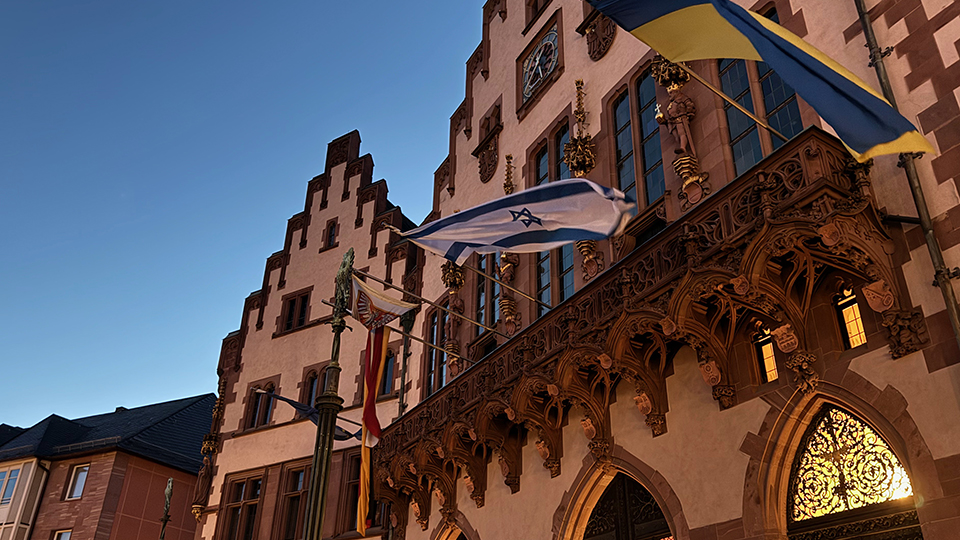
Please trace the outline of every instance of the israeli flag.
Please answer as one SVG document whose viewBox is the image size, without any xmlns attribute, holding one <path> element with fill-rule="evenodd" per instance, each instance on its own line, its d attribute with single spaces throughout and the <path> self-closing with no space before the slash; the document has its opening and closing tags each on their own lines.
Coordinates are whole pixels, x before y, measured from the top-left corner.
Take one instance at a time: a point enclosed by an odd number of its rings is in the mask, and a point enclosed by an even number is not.
<svg viewBox="0 0 960 540">
<path fill-rule="evenodd" d="M 540 252 L 579 240 L 600 240 L 622 232 L 630 217 L 634 202 L 621 191 L 600 186 L 585 179 L 569 179 L 537 186 L 480 205 L 400 234 L 420 246 L 462 265 L 472 253 L 486 254 L 507 251 L 518 253 Z"/>
</svg>

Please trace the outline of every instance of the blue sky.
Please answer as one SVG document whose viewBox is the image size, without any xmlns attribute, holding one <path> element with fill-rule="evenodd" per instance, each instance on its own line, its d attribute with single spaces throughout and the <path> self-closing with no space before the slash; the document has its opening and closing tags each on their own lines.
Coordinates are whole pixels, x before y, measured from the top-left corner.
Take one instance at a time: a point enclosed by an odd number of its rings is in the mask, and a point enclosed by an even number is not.
<svg viewBox="0 0 960 540">
<path fill-rule="evenodd" d="M 282 246 L 287 217 L 301 210 L 307 181 L 322 171 L 327 142 L 355 128 L 361 132 L 362 149 L 375 157 L 375 177 L 388 179 L 391 200 L 417 223 L 429 212 L 432 174 L 447 153 L 449 117 L 463 98 L 465 61 L 480 41 L 482 0 L 329 2 L 324 0 L 246 1 L 13 0 L 0 3 L 0 276 L 5 288 L 0 308 L 0 422 L 27 427 L 53 413 L 72 418 L 214 391 L 220 339 L 238 327 L 243 299 L 261 283 L 265 258 Z"/>
</svg>

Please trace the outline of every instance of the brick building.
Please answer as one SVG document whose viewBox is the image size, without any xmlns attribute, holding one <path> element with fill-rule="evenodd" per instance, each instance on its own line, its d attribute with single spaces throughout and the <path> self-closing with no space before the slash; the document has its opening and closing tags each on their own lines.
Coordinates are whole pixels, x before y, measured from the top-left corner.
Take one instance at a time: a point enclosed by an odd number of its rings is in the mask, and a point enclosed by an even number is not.
<svg viewBox="0 0 960 540">
<path fill-rule="evenodd" d="M 723 59 L 689 62 L 689 68 L 775 126 L 790 140 L 782 143 L 579 0 L 488 0 L 479 12 L 483 39 L 466 63 L 465 99 L 450 117 L 449 153 L 423 188 L 434 200 L 429 222 L 517 190 L 570 176 L 567 142 L 579 140 L 588 151 L 586 178 L 630 193 L 639 203 L 625 234 L 607 241 L 582 242 L 544 253 L 475 257 L 468 261 L 552 306 L 549 310 L 470 272 L 442 268 L 444 260 L 403 243 L 381 225 L 413 226 L 386 198 L 386 184 L 372 182 L 372 157 L 359 155 L 359 135 L 352 133 L 329 143 L 325 171 L 308 183 L 305 209 L 290 219 L 282 249 L 268 259 L 262 285 L 244 304 L 240 329 L 225 338 L 219 364 L 221 403 L 205 450 L 213 459 L 209 496 L 198 499 L 201 540 L 301 539 L 314 427 L 289 410 L 258 398 L 257 387 L 310 401 L 330 354 L 329 307 L 335 269 L 347 246 L 358 250 L 357 267 L 498 330 L 483 331 L 425 303 L 415 319 L 414 332 L 446 353 L 412 344 L 405 363 L 395 343 L 393 370 L 378 409 L 386 429 L 374 455 L 375 494 L 382 505 L 373 535 L 410 540 L 546 538 L 578 540 L 903 539 L 960 539 L 960 352 L 947 315 L 906 180 L 895 155 L 858 165 L 815 112 L 763 63 Z M 960 106 L 960 3 L 940 0 L 872 0 L 866 3 L 875 29 L 901 110 L 939 150 L 915 162 L 948 267 L 960 266 Z M 877 85 L 854 0 L 737 0 L 740 4 L 776 21 L 830 55 L 871 85 Z M 355 442 L 337 445 L 323 537 L 351 539 L 357 475 Z M 346 418 L 358 418 L 362 336 L 346 333 L 341 355 Z M 656 115 L 684 106 L 692 140 L 686 147 Z"/>
<path fill-rule="evenodd" d="M 215 396 L 210 394 L 131 409 L 117 408 L 116 412 L 69 420 L 54 414 L 28 429 L 13 428 L 6 430 L 11 436 L 0 448 L 0 537 L 4 540 L 126 540 L 159 538 L 167 481 L 174 480 L 169 521 L 165 537 L 170 540 L 193 538 L 195 522 L 189 508 L 196 486 L 196 475 L 202 464 L 200 452 L 202 438 L 208 427 Z"/>
</svg>

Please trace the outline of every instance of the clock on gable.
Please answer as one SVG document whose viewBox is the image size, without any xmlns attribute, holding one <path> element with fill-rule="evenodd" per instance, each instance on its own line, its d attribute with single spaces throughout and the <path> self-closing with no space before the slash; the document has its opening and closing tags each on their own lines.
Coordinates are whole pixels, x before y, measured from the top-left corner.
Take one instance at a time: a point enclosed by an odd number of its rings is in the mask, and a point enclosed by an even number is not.
<svg viewBox="0 0 960 540">
<path fill-rule="evenodd" d="M 536 90 L 553 72 L 557 68 L 559 56 L 557 24 L 555 24 L 548 32 L 542 36 L 537 44 L 524 59 L 521 66 L 522 80 L 522 99 L 524 103 L 532 96 Z"/>
</svg>

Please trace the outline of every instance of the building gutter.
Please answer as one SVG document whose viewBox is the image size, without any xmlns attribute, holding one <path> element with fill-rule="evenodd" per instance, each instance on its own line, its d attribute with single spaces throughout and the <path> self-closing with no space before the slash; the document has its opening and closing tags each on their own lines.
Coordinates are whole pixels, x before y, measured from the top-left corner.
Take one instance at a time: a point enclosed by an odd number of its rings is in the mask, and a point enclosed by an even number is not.
<svg viewBox="0 0 960 540">
<path fill-rule="evenodd" d="M 915 161 L 923 154 L 901 153 L 898 165 L 905 171 L 919 217 L 919 222 L 933 265 L 935 273 L 934 285 L 940 288 L 955 338 L 960 347 L 960 310 L 950 279 L 960 276 L 960 269 L 947 270 L 942 251 L 936 238 L 929 210 L 916 168 Z M 884 96 L 891 106 L 898 110 L 896 100 L 884 62 L 884 58 L 892 49 L 884 51 L 879 47 L 864 0 L 854 0 L 871 58 L 870 64 L 875 70 Z"/>
</svg>

